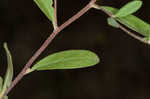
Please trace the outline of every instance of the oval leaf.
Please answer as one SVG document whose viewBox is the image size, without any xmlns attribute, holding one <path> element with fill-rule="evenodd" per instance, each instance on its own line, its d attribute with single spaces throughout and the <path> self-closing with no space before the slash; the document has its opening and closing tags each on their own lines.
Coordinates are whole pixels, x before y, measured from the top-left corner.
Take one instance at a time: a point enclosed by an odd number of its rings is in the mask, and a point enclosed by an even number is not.
<svg viewBox="0 0 150 99">
<path fill-rule="evenodd" d="M 138 0 L 133 0 L 135 1 L 132 1 L 128 3 L 119 10 L 115 15 L 115 17 L 118 17 L 119 18 L 127 16 L 134 13 L 135 12 L 139 9 L 140 9 L 142 5 L 142 1 Z"/>
<path fill-rule="evenodd" d="M 54 12 L 55 14 L 54 9 L 52 5 L 53 5 L 53 0 L 34 0 L 34 1 L 45 15 L 46 15 L 49 20 L 52 21 L 52 22 L 54 26 L 55 18 L 54 19 L 55 15 Z"/>
<path fill-rule="evenodd" d="M 119 28 L 119 24 L 118 23 L 115 19 L 111 18 L 108 18 L 107 21 L 108 24 L 113 27 L 118 28 Z"/>
<path fill-rule="evenodd" d="M 98 63 L 99 61 L 99 60 L 98 56 L 94 53 L 90 51 L 84 50 L 67 50 L 69 51 L 64 51 L 56 53 L 53 54 L 48 56 L 41 60 L 31 68 L 31 71 L 38 70 L 45 70 L 60 69 L 69 69 L 82 68 L 94 65 Z"/>
<path fill-rule="evenodd" d="M 127 27 L 139 33 L 144 36 L 149 37 L 150 33 L 150 25 L 137 17 L 133 15 L 128 15 L 128 16 L 120 18 L 116 18 L 117 22 L 118 21 Z M 103 6 L 104 9 L 109 12 L 113 14 L 114 15 L 117 13 L 118 9 L 106 6 Z"/>
</svg>

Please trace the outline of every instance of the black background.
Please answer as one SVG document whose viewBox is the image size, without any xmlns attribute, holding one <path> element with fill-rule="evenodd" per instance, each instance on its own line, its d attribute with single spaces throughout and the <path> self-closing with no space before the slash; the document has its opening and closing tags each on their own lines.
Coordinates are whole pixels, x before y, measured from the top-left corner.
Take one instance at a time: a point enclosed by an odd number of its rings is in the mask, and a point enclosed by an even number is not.
<svg viewBox="0 0 150 99">
<path fill-rule="evenodd" d="M 55 38 L 51 44 L 46 50 L 38 59 L 38 60 L 52 53 L 64 50 L 73 49 L 85 49 L 90 50 L 98 54 L 101 60 L 101 62 L 95 66 L 83 69 L 69 70 L 60 70 L 48 71 L 34 72 L 24 77 L 11 92 L 9 95 L 9 99 L 150 99 L 150 46 L 142 43 L 136 40 L 129 36 L 124 32 L 118 29 L 113 28 L 107 25 L 106 19 L 109 17 L 102 12 L 94 9 L 92 9 L 84 15 L 79 19 L 66 28 Z M 3 47 L 2 47 L 4 42 L 7 42 L 12 54 L 14 63 L 15 77 L 23 67 L 28 60 L 50 34 L 52 31 L 52 25 L 39 9 L 36 5 L 32 0 L 0 0 L 0 72 L 3 77 L 7 66 L 6 57 Z M 60 25 L 86 5 L 90 0 L 58 0 L 58 15 L 59 25 Z M 146 21 L 150 24 L 150 15 L 149 11 L 150 7 L 150 0 L 143 0 L 144 3 L 143 6 L 135 15 Z M 104 0 L 99 4 L 113 6 L 119 8 L 126 3 L 132 0 Z"/>
</svg>

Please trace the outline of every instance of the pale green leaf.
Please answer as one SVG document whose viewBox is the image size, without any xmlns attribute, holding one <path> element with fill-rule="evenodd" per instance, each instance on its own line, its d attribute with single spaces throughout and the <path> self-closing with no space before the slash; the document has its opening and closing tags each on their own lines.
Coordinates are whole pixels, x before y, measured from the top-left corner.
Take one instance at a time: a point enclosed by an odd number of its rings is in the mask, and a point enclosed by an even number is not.
<svg viewBox="0 0 150 99">
<path fill-rule="evenodd" d="M 0 91 L 1 91 L 3 84 L 3 79 L 0 75 Z"/>
<path fill-rule="evenodd" d="M 139 33 L 144 36 L 148 37 L 150 33 L 150 25 L 137 17 L 133 15 L 128 15 L 128 16 L 120 18 L 116 18 L 117 22 L 118 21 L 129 28 Z M 106 6 L 103 6 L 104 9 L 109 12 L 113 14 L 114 15 L 117 13 L 118 9 Z"/>
<path fill-rule="evenodd" d="M 52 5 L 53 5 L 53 0 L 34 0 L 34 1 L 38 6 L 41 10 L 46 16 L 51 22 L 52 20 L 53 25 L 55 22 L 55 14 L 54 9 Z"/>
<path fill-rule="evenodd" d="M 4 47 L 7 55 L 7 63 L 8 61 L 7 65 L 8 63 L 7 71 L 6 71 L 4 83 L 2 91 L 5 91 L 10 85 L 12 81 L 13 75 L 13 66 L 11 54 L 8 48 L 6 43 L 4 43 Z"/>
<path fill-rule="evenodd" d="M 69 50 L 67 51 L 63 51 L 56 53 L 53 54 L 48 56 L 41 60 L 31 68 L 31 71 L 38 70 L 45 70 L 60 69 L 69 69 L 82 68 L 95 65 L 96 64 L 100 61 L 99 60 L 98 56 L 94 53 L 90 51 L 84 50 Z"/>
<path fill-rule="evenodd" d="M 140 9 L 142 5 L 142 1 L 138 0 L 133 0 L 135 1 L 132 1 L 128 3 L 119 10 L 114 16 L 119 18 L 127 16 L 134 13 L 135 12 L 139 9 Z"/>
<path fill-rule="evenodd" d="M 119 24 L 118 23 L 115 19 L 111 18 L 108 18 L 107 21 L 108 24 L 113 27 L 118 28 L 119 28 Z"/>
</svg>

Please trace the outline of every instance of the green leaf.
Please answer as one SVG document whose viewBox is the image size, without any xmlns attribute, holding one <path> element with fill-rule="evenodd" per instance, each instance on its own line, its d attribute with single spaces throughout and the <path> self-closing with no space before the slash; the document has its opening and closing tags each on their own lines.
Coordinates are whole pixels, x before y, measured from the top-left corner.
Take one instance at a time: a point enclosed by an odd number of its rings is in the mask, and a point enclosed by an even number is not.
<svg viewBox="0 0 150 99">
<path fill-rule="evenodd" d="M 110 26 L 117 28 L 119 28 L 119 24 L 118 23 L 115 19 L 111 18 L 108 18 L 107 21 Z"/>
<path fill-rule="evenodd" d="M 142 1 L 138 0 L 133 0 L 135 1 L 132 1 L 128 3 L 119 10 L 115 15 L 115 17 L 118 17 L 119 18 L 127 16 L 134 13 L 135 12 L 139 9 L 140 9 L 142 5 Z"/>
<path fill-rule="evenodd" d="M 0 75 L 0 93 L 3 85 L 3 79 Z"/>
<path fill-rule="evenodd" d="M 45 15 L 46 15 L 49 20 L 52 21 L 52 22 L 54 26 L 55 20 L 55 14 L 54 9 L 52 5 L 53 5 L 53 0 L 34 0 L 34 1 Z"/>
<path fill-rule="evenodd" d="M 150 25 L 137 17 L 133 15 L 127 15 L 129 16 L 119 18 L 115 18 L 115 19 L 127 27 L 139 33 L 144 36 L 148 37 L 150 34 Z M 109 12 L 113 14 L 114 15 L 117 13 L 118 9 L 106 6 L 103 6 L 104 9 Z"/>
<path fill-rule="evenodd" d="M 67 51 L 63 51 L 56 53 L 53 54 L 48 56 L 41 60 L 31 68 L 31 71 L 38 70 L 45 70 L 60 69 L 69 69 L 82 68 L 94 65 L 98 63 L 99 61 L 99 60 L 98 56 L 94 53 L 90 51 L 84 50 L 69 50 Z"/>
<path fill-rule="evenodd" d="M 5 91 L 10 85 L 12 81 L 13 75 L 13 67 L 12 58 L 9 50 L 6 43 L 4 43 L 4 47 L 7 54 L 7 60 L 8 64 L 7 71 L 6 71 L 4 83 L 2 91 Z"/>
</svg>

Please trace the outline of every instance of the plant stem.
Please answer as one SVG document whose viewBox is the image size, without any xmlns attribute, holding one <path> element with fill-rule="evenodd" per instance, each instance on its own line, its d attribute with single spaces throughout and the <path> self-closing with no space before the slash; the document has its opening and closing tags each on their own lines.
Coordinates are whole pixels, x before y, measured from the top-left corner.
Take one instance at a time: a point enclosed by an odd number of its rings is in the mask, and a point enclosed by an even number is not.
<svg viewBox="0 0 150 99">
<path fill-rule="evenodd" d="M 148 44 L 148 42 L 141 37 L 131 32 L 122 25 L 119 23 L 118 22 L 119 28 L 132 37 L 144 43 Z M 94 4 L 93 7 L 94 8 L 102 11 L 110 17 L 114 19 L 113 14 L 105 10 L 105 9 L 100 6 L 96 4 Z"/>
<path fill-rule="evenodd" d="M 32 64 L 38 57 L 46 48 L 52 41 L 56 36 L 61 31 L 66 27 L 76 20 L 85 13 L 92 8 L 92 5 L 95 4 L 96 0 L 91 0 L 89 4 L 88 4 L 81 10 L 79 12 L 69 19 L 63 24 L 59 27 L 54 30 L 53 32 L 46 40 L 43 44 L 35 53 L 29 60 L 22 70 L 21 71 L 17 76 L 10 86 L 6 91 L 4 95 L 3 94 L 2 98 L 9 93 L 12 89 L 13 88 L 14 88 L 17 83 L 21 80 L 26 72 L 31 66 Z"/>
<path fill-rule="evenodd" d="M 57 0 L 54 0 L 54 4 L 55 16 L 55 22 L 54 29 L 56 30 L 58 28 L 57 17 Z"/>
</svg>

